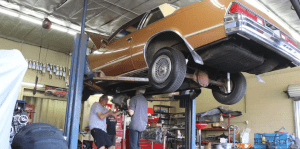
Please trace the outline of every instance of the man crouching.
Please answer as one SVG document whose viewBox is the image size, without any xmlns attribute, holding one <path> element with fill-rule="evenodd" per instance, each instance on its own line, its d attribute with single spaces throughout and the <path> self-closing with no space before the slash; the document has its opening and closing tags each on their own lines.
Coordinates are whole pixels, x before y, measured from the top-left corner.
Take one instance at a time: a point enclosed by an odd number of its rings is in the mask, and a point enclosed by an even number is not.
<svg viewBox="0 0 300 149">
<path fill-rule="evenodd" d="M 119 112 L 114 112 L 104 107 L 107 103 L 108 102 L 108 98 L 107 95 L 102 95 L 99 100 L 99 102 L 94 103 L 91 108 L 89 120 L 89 127 L 91 131 L 91 133 L 94 139 L 95 144 L 99 149 L 103 149 L 107 148 L 112 149 L 113 147 L 113 143 L 112 141 L 108 135 L 106 129 L 106 117 L 109 116 L 113 116 L 115 117 L 121 113 Z"/>
</svg>

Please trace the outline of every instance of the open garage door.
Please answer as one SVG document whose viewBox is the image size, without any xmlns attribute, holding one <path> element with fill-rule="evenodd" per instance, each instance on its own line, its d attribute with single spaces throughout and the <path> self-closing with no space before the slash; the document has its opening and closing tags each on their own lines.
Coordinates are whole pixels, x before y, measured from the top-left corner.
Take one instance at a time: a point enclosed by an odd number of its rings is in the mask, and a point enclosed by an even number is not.
<svg viewBox="0 0 300 149">
<path fill-rule="evenodd" d="M 296 137 L 300 138 L 300 84 L 295 84 L 297 85 L 289 85 L 288 88 L 287 92 L 289 97 L 295 99 L 293 100 L 294 114 L 295 130 Z"/>
</svg>

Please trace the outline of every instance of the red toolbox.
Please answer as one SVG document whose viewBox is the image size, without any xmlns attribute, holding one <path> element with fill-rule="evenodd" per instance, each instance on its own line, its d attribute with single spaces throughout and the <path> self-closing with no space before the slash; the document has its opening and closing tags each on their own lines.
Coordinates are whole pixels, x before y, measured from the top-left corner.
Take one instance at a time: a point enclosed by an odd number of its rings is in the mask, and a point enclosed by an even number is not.
<svg viewBox="0 0 300 149">
<path fill-rule="evenodd" d="M 116 125 L 116 131 L 123 131 L 123 127 L 122 124 L 118 123 Z"/>
<path fill-rule="evenodd" d="M 123 137 L 123 131 L 116 131 L 116 136 L 119 137 Z"/>
<path fill-rule="evenodd" d="M 115 145 L 115 149 L 121 149 L 121 143 L 116 143 Z"/>
</svg>

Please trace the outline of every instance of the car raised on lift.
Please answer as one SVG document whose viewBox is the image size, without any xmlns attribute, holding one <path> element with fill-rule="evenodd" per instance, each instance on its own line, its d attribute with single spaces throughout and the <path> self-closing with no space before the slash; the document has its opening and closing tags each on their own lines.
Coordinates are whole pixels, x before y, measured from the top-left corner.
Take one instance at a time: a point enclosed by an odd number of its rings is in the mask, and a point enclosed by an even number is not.
<svg viewBox="0 0 300 149">
<path fill-rule="evenodd" d="M 106 93 L 111 95 L 122 94 L 133 95 L 136 88 L 146 88 L 146 94 L 150 95 L 164 93 L 168 93 L 204 87 L 211 89 L 214 97 L 217 101 L 223 104 L 234 104 L 242 99 L 246 91 L 246 80 L 244 76 L 241 72 L 257 75 L 289 67 L 295 67 L 300 65 L 300 52 L 294 40 L 286 30 L 271 18 L 259 10 L 242 0 L 206 0 L 181 8 L 168 4 L 164 4 L 145 13 L 126 23 L 117 30 L 106 40 L 100 40 L 99 36 L 89 33 L 91 38 L 98 49 L 92 54 L 88 56 L 92 70 L 101 74 L 101 76 L 112 77 L 128 77 L 147 78 L 150 82 L 135 82 L 115 80 L 93 80 L 93 83 L 99 87 Z M 88 95 L 93 93 L 92 88 L 86 86 L 84 90 L 84 95 Z"/>
</svg>

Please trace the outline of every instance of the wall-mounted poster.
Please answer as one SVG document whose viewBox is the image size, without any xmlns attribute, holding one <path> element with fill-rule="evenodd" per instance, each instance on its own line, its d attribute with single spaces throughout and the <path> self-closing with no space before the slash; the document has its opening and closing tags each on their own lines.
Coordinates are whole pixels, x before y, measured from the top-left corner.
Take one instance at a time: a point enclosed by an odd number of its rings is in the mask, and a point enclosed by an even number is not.
<svg viewBox="0 0 300 149">
<path fill-rule="evenodd" d="M 49 96 L 53 96 L 58 97 L 67 98 L 68 96 L 68 90 L 63 88 L 52 87 L 50 86 L 46 86 L 45 89 L 45 95 Z"/>
</svg>

